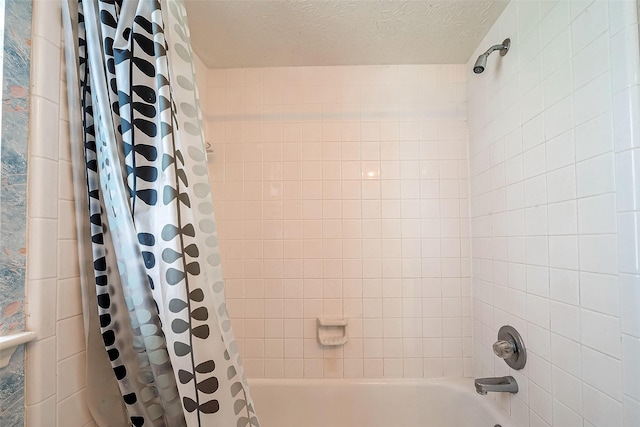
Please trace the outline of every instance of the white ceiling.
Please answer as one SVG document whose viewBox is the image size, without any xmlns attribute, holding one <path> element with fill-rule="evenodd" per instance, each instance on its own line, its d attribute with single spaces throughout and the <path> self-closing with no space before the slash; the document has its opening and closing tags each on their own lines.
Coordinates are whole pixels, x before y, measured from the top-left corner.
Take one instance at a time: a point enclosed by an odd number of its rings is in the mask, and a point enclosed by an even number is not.
<svg viewBox="0 0 640 427">
<path fill-rule="evenodd" d="M 440 0 L 436 1 L 376 0 L 335 0 L 331 1 L 275 0 L 186 0 L 193 48 L 209 68 L 277 66 L 458 63 L 465 63 L 507 4 L 509 0 Z"/>
</svg>

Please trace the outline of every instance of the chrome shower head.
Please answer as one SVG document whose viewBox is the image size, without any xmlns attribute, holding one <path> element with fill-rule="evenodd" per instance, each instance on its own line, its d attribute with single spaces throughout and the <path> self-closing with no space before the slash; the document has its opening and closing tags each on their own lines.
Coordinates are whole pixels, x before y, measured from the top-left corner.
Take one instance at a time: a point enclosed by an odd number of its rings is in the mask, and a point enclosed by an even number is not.
<svg viewBox="0 0 640 427">
<path fill-rule="evenodd" d="M 474 73 L 478 74 L 482 73 L 485 69 L 486 64 L 488 57 L 488 53 L 487 55 L 486 53 L 479 56 L 476 61 L 473 68 Z"/>
<path fill-rule="evenodd" d="M 491 47 L 484 53 L 479 56 L 476 61 L 473 68 L 474 73 L 478 74 L 482 73 L 485 69 L 487 60 L 489 55 L 496 50 L 500 50 L 500 56 L 505 56 L 510 48 L 510 38 L 506 38 L 501 45 L 495 45 Z"/>
</svg>

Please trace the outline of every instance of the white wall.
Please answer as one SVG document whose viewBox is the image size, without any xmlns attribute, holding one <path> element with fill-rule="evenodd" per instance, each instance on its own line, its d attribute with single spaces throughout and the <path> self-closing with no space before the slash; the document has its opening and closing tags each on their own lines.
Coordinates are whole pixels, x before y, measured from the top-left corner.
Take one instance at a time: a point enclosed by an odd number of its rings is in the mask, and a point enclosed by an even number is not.
<svg viewBox="0 0 640 427">
<path fill-rule="evenodd" d="M 518 395 L 495 397 L 518 426 L 640 426 L 638 367 L 640 348 L 637 303 L 640 298 L 639 277 L 620 273 L 638 273 L 638 146 L 638 33 L 635 1 L 615 1 L 512 1 L 468 64 L 472 261 L 472 279 L 474 318 L 474 363 L 476 376 L 513 374 L 521 386 Z M 514 373 L 490 351 L 500 325 L 512 324 L 524 334 L 529 353 L 528 366 Z M 470 68 L 477 54 L 509 36 L 513 47 L 506 57 L 491 56 L 485 74 L 473 75 Z"/>
<path fill-rule="evenodd" d="M 368 377 L 434 377 L 471 375 L 471 316 L 469 276 L 466 127 L 466 81 L 464 66 L 300 67 L 209 70 L 204 104 L 208 139 L 215 151 L 210 157 L 210 169 L 230 311 L 249 377 L 303 378 Z M 350 341 L 342 348 L 322 348 L 316 341 L 316 317 L 348 317 Z"/>
<path fill-rule="evenodd" d="M 28 427 L 76 427 L 94 425 L 85 403 L 84 392 L 86 379 L 83 324 L 78 266 L 70 150 L 69 144 L 64 63 L 62 65 L 60 1 L 36 0 L 33 4 L 32 66 L 31 83 L 32 89 L 29 146 L 27 253 L 27 329 L 38 332 L 37 340 L 27 345 L 25 373 L 26 423 Z"/>
</svg>

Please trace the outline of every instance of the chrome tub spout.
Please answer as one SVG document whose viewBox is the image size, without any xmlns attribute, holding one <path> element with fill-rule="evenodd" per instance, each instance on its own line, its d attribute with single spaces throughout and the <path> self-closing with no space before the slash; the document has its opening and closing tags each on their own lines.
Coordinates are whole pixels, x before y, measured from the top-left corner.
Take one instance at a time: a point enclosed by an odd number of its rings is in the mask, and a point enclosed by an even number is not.
<svg viewBox="0 0 640 427">
<path fill-rule="evenodd" d="M 485 395 L 489 392 L 501 392 L 518 393 L 518 385 L 514 377 L 510 376 L 506 376 L 504 377 L 497 377 L 481 378 L 475 379 L 475 387 L 478 394 Z"/>
</svg>

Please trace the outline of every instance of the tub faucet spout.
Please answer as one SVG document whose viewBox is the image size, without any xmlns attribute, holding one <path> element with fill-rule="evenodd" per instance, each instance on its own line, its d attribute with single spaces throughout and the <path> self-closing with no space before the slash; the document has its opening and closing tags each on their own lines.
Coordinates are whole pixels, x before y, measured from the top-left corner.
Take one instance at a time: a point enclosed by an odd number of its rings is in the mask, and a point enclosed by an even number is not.
<svg viewBox="0 0 640 427">
<path fill-rule="evenodd" d="M 489 392 L 501 392 L 518 393 L 518 385 L 514 377 L 510 376 L 506 376 L 504 377 L 497 377 L 481 378 L 475 379 L 475 387 L 478 394 L 485 395 Z"/>
</svg>

